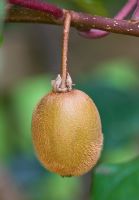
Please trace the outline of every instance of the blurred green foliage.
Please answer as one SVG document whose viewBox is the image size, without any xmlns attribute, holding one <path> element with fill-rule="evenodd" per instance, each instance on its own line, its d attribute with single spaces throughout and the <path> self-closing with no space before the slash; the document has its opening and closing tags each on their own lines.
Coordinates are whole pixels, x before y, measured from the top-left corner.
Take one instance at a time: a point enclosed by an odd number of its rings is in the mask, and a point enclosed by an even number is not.
<svg viewBox="0 0 139 200">
<path fill-rule="evenodd" d="M 138 200 L 139 192 L 138 193 L 139 181 L 139 157 L 138 159 L 139 151 L 138 145 L 139 139 L 139 85 L 138 76 L 139 72 L 134 64 L 126 60 L 114 60 L 114 61 L 101 64 L 96 71 L 94 76 L 94 71 L 89 74 L 86 74 L 86 78 L 80 78 L 76 83 L 77 87 L 90 95 L 95 102 L 100 112 L 103 127 L 104 137 L 104 147 L 101 158 L 100 163 L 93 172 L 91 198 L 95 200 L 125 200 L 129 199 Z M 63 178 L 56 175 L 50 174 L 46 171 L 44 172 L 42 167 L 37 162 L 31 162 L 32 157 L 34 160 L 34 152 L 32 147 L 31 132 L 31 119 L 33 110 L 38 101 L 46 94 L 50 91 L 50 85 L 51 75 L 28 78 L 20 82 L 15 87 L 11 88 L 11 92 L 9 93 L 7 106 L 3 101 L 0 101 L 0 162 L 10 157 L 8 164 L 20 183 L 29 186 L 31 199 L 36 200 L 40 199 L 61 200 L 70 200 L 77 199 L 78 191 L 81 190 L 81 178 Z M 91 14 L 108 15 L 114 15 L 127 0 L 112 1 L 110 0 L 73 0 L 69 1 L 59 0 L 49 0 L 49 2 L 54 3 L 63 7 L 91 13 Z M 0 2 L 0 44 L 3 40 L 2 31 L 5 12 L 5 2 L 2 0 Z M 31 169 L 30 169 L 26 166 L 31 166 Z M 22 171 L 22 167 L 26 168 Z M 26 160 L 28 156 L 29 161 Z M 137 157 L 136 160 L 132 158 Z"/>
<path fill-rule="evenodd" d="M 129 143 L 136 142 L 136 137 L 138 136 L 139 128 L 138 117 L 139 119 L 139 108 L 138 104 L 139 100 L 137 73 L 133 64 L 129 62 L 127 65 L 127 61 L 120 60 L 118 61 L 114 61 L 110 63 L 105 63 L 99 67 L 95 74 L 95 77 L 91 77 L 91 73 L 87 76 L 88 78 L 84 79 L 78 84 L 80 89 L 84 90 L 88 94 L 90 95 L 95 102 L 100 112 L 101 117 L 103 126 L 103 130 L 105 137 L 104 150 L 108 151 L 112 149 L 118 148 Z"/>
<path fill-rule="evenodd" d="M 112 62 L 104 63 L 97 67 L 94 75 L 90 73 L 86 78 L 80 79 L 79 88 L 83 90 L 92 97 L 96 104 L 100 112 L 101 117 L 104 136 L 104 146 L 100 162 L 105 164 L 100 164 L 96 169 L 93 176 L 92 193 L 91 199 L 98 200 L 102 199 L 107 200 L 112 199 L 117 200 L 134 199 L 138 199 L 139 174 L 138 170 L 139 164 L 139 158 L 135 161 L 132 159 L 139 156 L 139 150 L 138 146 L 139 138 L 139 96 L 138 87 L 139 89 L 138 74 L 139 72 L 136 67 L 135 64 L 126 60 L 113 60 Z M 134 170 L 133 172 L 130 170 Z"/>
<path fill-rule="evenodd" d="M 122 179 L 119 178 L 120 189 L 114 188 L 119 199 L 124 200 L 127 196 L 123 194 L 126 187 L 130 188 L 129 179 L 124 178 L 125 166 L 130 172 L 130 166 L 132 167 L 133 158 L 139 155 L 138 147 L 139 135 L 139 125 L 138 121 L 139 117 L 139 108 L 138 104 L 139 100 L 139 94 L 138 89 L 139 85 L 138 78 L 138 72 L 134 64 L 126 60 L 117 60 L 105 63 L 104 63 L 97 67 L 96 71 L 86 75 L 86 78 L 81 78 L 77 83 L 78 88 L 84 91 L 89 95 L 90 95 L 95 102 L 100 112 L 103 127 L 104 137 L 104 147 L 100 162 L 100 166 L 96 167 L 95 175 L 95 179 L 93 179 L 93 187 L 92 192 L 95 196 L 95 200 L 98 200 L 102 198 L 97 188 L 101 187 L 103 192 L 105 189 L 106 185 L 112 185 L 114 179 L 116 179 L 118 172 L 124 179 L 124 185 L 122 183 Z M 16 144 L 18 152 L 20 150 L 23 154 L 34 155 L 31 140 L 31 118 L 33 110 L 38 101 L 47 93 L 50 91 L 50 84 L 51 76 L 39 76 L 26 79 L 18 84 L 11 90 L 10 97 L 10 106 L 14 114 L 14 118 L 16 126 L 16 135 L 12 135 L 13 141 L 18 141 Z M 34 200 L 38 200 L 40 196 L 36 194 L 36 191 L 40 191 L 42 199 L 48 198 L 51 199 L 59 199 L 73 199 L 71 190 L 75 187 L 75 188 L 80 185 L 80 180 L 72 179 L 63 179 L 54 175 L 53 176 L 44 178 L 35 186 L 37 189 L 34 191 Z M 111 169 L 116 169 L 115 173 L 107 177 L 107 173 L 99 175 L 99 168 L 103 165 Z M 134 192 L 134 195 L 137 195 L 137 190 L 130 189 Z M 106 192 L 110 192 L 112 190 L 107 188 Z M 0 140 L 4 142 L 4 140 L 1 136 Z M 130 163 L 125 164 L 126 160 Z M 104 174 L 107 178 L 103 179 Z M 114 198 L 111 194 L 110 198 Z M 47 190 L 45 187 L 47 184 Z"/>
<path fill-rule="evenodd" d="M 99 110 L 101 117 L 104 136 L 104 146 L 100 162 L 100 166 L 96 167 L 93 176 L 92 192 L 91 195 L 96 200 L 102 199 L 103 195 L 105 200 L 113 199 L 117 200 L 118 199 L 123 200 L 127 199 L 127 195 L 133 194 L 135 200 L 137 199 L 138 192 L 137 187 L 139 183 L 137 177 L 139 176 L 138 171 L 135 171 L 139 165 L 138 158 L 135 162 L 133 158 L 139 155 L 138 143 L 139 139 L 139 125 L 138 121 L 139 117 L 139 108 L 138 104 L 139 100 L 139 94 L 138 90 L 139 86 L 138 77 L 138 71 L 134 63 L 130 62 L 127 60 L 113 60 L 113 61 L 100 64 L 97 68 L 96 71 L 88 74 L 83 78 L 80 77 L 76 84 L 78 88 L 86 92 L 95 102 Z M 26 156 L 31 159 L 34 154 L 31 137 L 31 118 L 33 110 L 37 103 L 43 96 L 49 92 L 51 88 L 50 83 L 52 79 L 50 75 L 41 75 L 43 76 L 29 77 L 21 81 L 11 89 L 9 101 L 9 105 L 10 113 L 14 113 L 13 120 L 9 127 L 7 123 L 10 119 L 6 120 L 5 108 L 1 102 L 0 110 L 2 114 L 0 120 L 2 125 L 0 128 L 0 143 L 1 158 L 8 154 L 13 156 L 16 155 L 18 160 L 22 160 L 18 163 L 11 159 L 16 169 L 15 173 L 18 180 L 22 182 L 22 176 L 17 174 L 22 172 L 21 167 L 25 162 L 27 167 L 31 165 L 30 161 L 24 160 Z M 29 180 L 30 172 L 27 168 L 24 173 L 24 180 L 26 176 L 27 181 L 30 186 L 28 188 L 33 200 L 44 199 L 65 199 L 73 200 L 81 186 L 81 179 L 77 178 L 73 179 L 68 178 L 64 179 L 55 175 L 48 176 L 47 171 L 43 172 L 41 167 L 38 168 L 36 164 L 34 163 L 31 168 L 37 171 L 31 176 L 36 178 L 36 183 Z M 13 148 L 12 145 L 7 153 L 7 139 L 5 136 L 9 134 L 13 134 L 9 142 L 13 141 Z M 39 179 L 40 175 L 37 175 L 40 170 L 46 175 Z M 135 188 L 132 187 L 134 180 L 135 182 Z M 129 192 L 125 192 L 127 187 Z M 132 173 L 132 169 L 136 173 Z M 11 130 L 7 129 L 8 126 Z M 75 189 L 74 194 L 72 191 Z M 20 168 L 17 170 L 17 166 Z M 100 190 L 104 192 L 99 192 Z"/>
<path fill-rule="evenodd" d="M 7 144 L 7 136 L 6 138 L 7 134 L 7 130 L 8 132 L 7 127 L 8 127 L 6 114 L 4 105 L 2 101 L 0 101 L 0 161 L 3 161 L 7 156 L 8 151 Z"/>
<path fill-rule="evenodd" d="M 54 174 L 48 177 L 50 178 L 46 177 L 47 178 L 42 180 L 40 186 L 39 184 L 36 191 L 38 194 L 37 190 L 39 189 L 41 196 L 40 194 L 38 199 L 37 197 L 36 200 L 40 199 L 44 200 L 48 199 L 53 200 L 75 200 L 78 198 L 80 189 L 81 189 L 81 178 L 75 177 L 68 178 L 64 177 L 64 178 Z M 36 194 L 33 195 L 36 196 Z M 35 200 L 35 199 L 36 198 L 32 199 Z"/>
<path fill-rule="evenodd" d="M 92 79 L 99 81 L 104 82 L 105 85 L 112 87 L 116 89 L 124 91 L 128 90 L 133 89 L 139 84 L 138 81 L 138 72 L 135 67 L 134 63 L 125 59 L 126 60 L 123 59 L 119 60 L 115 60 L 100 64 L 97 69 L 95 73 L 95 77 Z"/>
<path fill-rule="evenodd" d="M 0 3 L 0 46 L 3 40 L 2 31 L 4 18 L 6 13 L 5 14 L 6 5 L 5 0 L 1 0 Z"/>
<path fill-rule="evenodd" d="M 39 77 L 30 78 L 26 79 L 18 85 L 14 87 L 14 88 L 11 93 L 11 102 L 13 111 L 15 115 L 16 122 L 15 124 L 19 127 L 16 127 L 19 133 L 18 137 L 21 137 L 22 139 L 19 145 L 21 151 L 32 152 L 31 127 L 31 121 L 33 110 L 34 110 L 36 105 L 43 96 L 47 94 L 50 90 L 51 86 L 50 85 L 51 80 L 49 76 L 37 76 Z"/>
<path fill-rule="evenodd" d="M 50 3 L 56 3 L 58 5 L 68 9 L 72 9 L 80 11 L 88 12 L 94 14 L 94 13 L 96 14 L 107 15 L 108 13 L 106 8 L 105 7 L 105 3 L 104 5 L 103 1 L 99 0 L 73 0 L 69 1 L 59 0 L 49 0 Z"/>
<path fill-rule="evenodd" d="M 91 194 L 91 199 L 96 200 L 127 200 L 131 199 L 138 200 L 139 198 L 139 189 L 138 191 L 139 183 L 139 156 L 135 159 L 130 161 L 131 162 L 126 162 L 122 164 L 102 164 L 98 167 L 96 169 L 93 176 L 93 182 Z"/>
<path fill-rule="evenodd" d="M 46 0 L 47 2 L 54 3 L 67 9 L 73 9 L 79 11 L 87 12 L 91 14 L 93 14 L 105 16 L 114 16 L 117 11 L 123 6 L 126 1 L 127 0 L 120 0 L 116 1 L 112 0 L 73 0 L 69 1 L 59 0 Z"/>
</svg>

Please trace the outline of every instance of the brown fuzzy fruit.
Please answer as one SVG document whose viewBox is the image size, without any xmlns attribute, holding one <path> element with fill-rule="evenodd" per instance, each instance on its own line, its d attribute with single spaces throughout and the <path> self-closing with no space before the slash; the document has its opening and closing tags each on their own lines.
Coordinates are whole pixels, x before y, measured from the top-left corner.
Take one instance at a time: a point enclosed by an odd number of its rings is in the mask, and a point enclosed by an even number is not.
<svg viewBox="0 0 139 200">
<path fill-rule="evenodd" d="M 33 142 L 39 159 L 44 166 L 49 170 L 58 174 L 62 176 L 78 176 L 83 174 L 89 171 L 95 165 L 99 158 L 102 147 L 103 139 L 100 117 L 97 109 L 95 105 L 88 95 L 83 92 L 79 90 L 71 90 L 73 91 L 62 93 L 56 93 L 52 92 L 42 98 L 42 99 L 37 106 L 33 114 L 32 125 Z"/>
</svg>

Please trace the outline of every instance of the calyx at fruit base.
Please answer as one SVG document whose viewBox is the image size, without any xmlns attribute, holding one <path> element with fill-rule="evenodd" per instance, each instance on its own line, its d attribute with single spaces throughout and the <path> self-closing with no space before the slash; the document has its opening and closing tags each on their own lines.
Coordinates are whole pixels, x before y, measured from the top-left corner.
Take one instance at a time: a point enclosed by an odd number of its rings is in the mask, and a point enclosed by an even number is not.
<svg viewBox="0 0 139 200">
<path fill-rule="evenodd" d="M 67 75 L 65 82 L 65 87 L 63 88 L 61 87 L 62 81 L 61 75 L 59 73 L 56 79 L 51 81 L 53 91 L 56 92 L 60 92 L 58 93 L 63 92 L 67 92 L 72 90 L 72 86 L 76 85 L 74 84 L 73 83 L 71 77 L 68 72 Z"/>
</svg>

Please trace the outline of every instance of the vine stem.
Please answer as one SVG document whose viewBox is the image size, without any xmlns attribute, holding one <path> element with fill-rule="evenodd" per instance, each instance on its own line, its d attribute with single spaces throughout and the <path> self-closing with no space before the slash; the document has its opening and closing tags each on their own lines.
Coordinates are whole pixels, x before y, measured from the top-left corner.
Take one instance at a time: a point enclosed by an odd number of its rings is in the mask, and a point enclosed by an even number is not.
<svg viewBox="0 0 139 200">
<path fill-rule="evenodd" d="M 114 18 L 115 19 L 121 20 L 125 18 L 131 11 L 135 6 L 137 2 L 137 0 L 128 0 L 124 6 L 122 8 L 117 14 Z M 90 39 L 94 39 L 103 37 L 109 35 L 110 33 L 106 31 L 104 31 L 97 29 L 90 29 L 89 31 L 79 32 L 80 35 Z"/>
<path fill-rule="evenodd" d="M 71 20 L 71 16 L 70 12 L 66 12 L 65 15 L 64 23 L 63 38 L 62 54 L 62 58 L 61 71 L 61 77 L 62 79 L 61 88 L 66 88 L 66 84 L 65 81 L 66 83 L 67 73 L 67 68 L 68 52 L 69 36 L 70 28 Z"/>
<path fill-rule="evenodd" d="M 64 17 L 64 12 L 65 11 L 60 8 L 54 9 L 52 9 L 53 7 L 52 3 L 51 5 L 51 9 L 53 10 L 53 12 L 49 12 L 50 8 L 49 5 L 45 2 L 43 3 L 43 7 L 39 6 L 42 1 L 36 0 L 9 0 L 9 3 L 16 5 L 18 5 L 16 7 L 12 6 L 9 10 L 6 17 L 5 21 L 8 22 L 36 23 L 52 24 L 59 25 L 63 25 Z M 99 29 L 104 31 L 116 33 L 120 34 L 136 36 L 139 37 L 139 21 L 131 20 L 121 20 L 104 17 L 98 16 L 92 16 L 88 14 L 79 12 L 71 11 L 69 11 L 72 17 L 71 24 L 71 26 L 76 28 L 81 31 L 87 31 L 93 28 L 94 29 Z M 57 9 L 59 10 L 60 9 L 61 11 L 61 15 L 59 18 L 57 15 Z M 44 11 L 44 5 L 48 8 Z M 30 4 L 26 3 L 30 1 Z"/>
<path fill-rule="evenodd" d="M 36 10 L 40 10 L 44 12 L 46 12 L 52 15 L 56 18 L 61 18 L 63 15 L 63 10 L 54 5 L 43 1 L 37 0 L 8 0 L 9 3 L 12 4 L 21 6 L 32 9 Z"/>
</svg>

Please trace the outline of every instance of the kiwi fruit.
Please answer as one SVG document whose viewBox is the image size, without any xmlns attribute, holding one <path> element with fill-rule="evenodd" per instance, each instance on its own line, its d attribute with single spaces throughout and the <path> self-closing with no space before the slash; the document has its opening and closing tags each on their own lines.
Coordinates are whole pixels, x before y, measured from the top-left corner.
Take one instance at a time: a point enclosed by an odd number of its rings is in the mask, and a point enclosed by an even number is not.
<svg viewBox="0 0 139 200">
<path fill-rule="evenodd" d="M 95 166 L 100 156 L 101 151 L 103 144 L 103 139 L 100 116 L 98 111 L 93 101 L 88 95 L 83 92 L 79 90 L 74 89 L 69 91 L 63 92 L 51 92 L 42 98 L 36 107 L 33 113 L 32 122 L 32 133 L 33 141 L 37 156 L 40 161 L 44 167 L 50 171 L 58 174 L 62 176 L 78 176 L 82 175 L 86 173 Z"/>
</svg>

